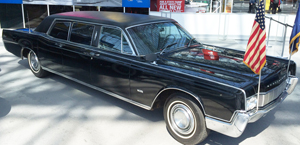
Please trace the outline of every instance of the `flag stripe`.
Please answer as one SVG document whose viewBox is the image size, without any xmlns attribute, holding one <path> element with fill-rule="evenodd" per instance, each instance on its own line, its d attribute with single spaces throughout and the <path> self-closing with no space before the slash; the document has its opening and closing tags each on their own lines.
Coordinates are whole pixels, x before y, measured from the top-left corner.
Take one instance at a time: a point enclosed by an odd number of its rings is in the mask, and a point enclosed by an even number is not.
<svg viewBox="0 0 300 145">
<path fill-rule="evenodd" d="M 264 7 L 264 3 L 265 2 L 261 1 L 257 10 L 256 16 L 253 25 L 251 32 L 250 38 L 249 38 L 243 62 L 256 74 L 259 74 L 266 62 L 266 41 L 265 43 L 266 37 L 265 24 Z"/>
</svg>

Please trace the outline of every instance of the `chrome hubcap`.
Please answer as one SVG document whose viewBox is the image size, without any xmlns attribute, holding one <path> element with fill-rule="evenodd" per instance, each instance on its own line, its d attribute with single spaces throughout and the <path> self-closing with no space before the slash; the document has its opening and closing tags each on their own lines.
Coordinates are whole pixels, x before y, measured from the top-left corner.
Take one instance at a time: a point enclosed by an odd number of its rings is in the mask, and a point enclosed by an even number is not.
<svg viewBox="0 0 300 145">
<path fill-rule="evenodd" d="M 183 104 L 177 104 L 173 105 L 170 111 L 170 122 L 173 129 L 178 133 L 182 135 L 188 135 L 192 133 L 195 127 L 194 117 L 193 114 L 189 108 Z"/>
<path fill-rule="evenodd" d="M 36 56 L 34 52 L 31 51 L 30 54 L 30 64 L 31 68 L 35 71 L 38 71 L 40 67 L 37 56 Z"/>
</svg>

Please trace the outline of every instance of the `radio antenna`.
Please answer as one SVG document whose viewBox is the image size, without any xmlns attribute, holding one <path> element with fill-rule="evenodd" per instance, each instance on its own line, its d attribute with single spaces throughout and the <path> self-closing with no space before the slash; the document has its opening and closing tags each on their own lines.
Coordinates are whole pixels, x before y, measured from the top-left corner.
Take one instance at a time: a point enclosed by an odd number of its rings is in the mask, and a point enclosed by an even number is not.
<svg viewBox="0 0 300 145">
<path fill-rule="evenodd" d="M 29 33 L 31 33 L 30 26 L 29 17 L 28 12 L 27 10 L 27 15 L 28 23 L 29 31 L 28 29 Z"/>
</svg>

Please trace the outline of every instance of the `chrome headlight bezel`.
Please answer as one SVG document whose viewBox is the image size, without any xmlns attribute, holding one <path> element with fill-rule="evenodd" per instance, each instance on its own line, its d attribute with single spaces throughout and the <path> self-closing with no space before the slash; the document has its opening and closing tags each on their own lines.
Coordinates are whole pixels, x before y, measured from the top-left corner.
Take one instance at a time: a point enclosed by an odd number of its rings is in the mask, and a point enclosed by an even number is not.
<svg viewBox="0 0 300 145">
<path fill-rule="evenodd" d="M 256 107 L 258 102 L 257 97 L 257 95 L 253 95 L 253 96 L 247 98 L 246 101 L 246 109 L 245 107 L 246 111 L 247 111 L 251 110 Z"/>
</svg>

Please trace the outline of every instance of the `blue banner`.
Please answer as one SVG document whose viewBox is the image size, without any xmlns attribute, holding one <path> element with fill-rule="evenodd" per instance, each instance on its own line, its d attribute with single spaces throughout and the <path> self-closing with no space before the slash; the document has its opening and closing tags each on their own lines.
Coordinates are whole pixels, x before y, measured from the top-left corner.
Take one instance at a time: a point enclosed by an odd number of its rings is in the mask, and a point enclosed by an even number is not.
<svg viewBox="0 0 300 145">
<path fill-rule="evenodd" d="M 22 0 L 0 0 L 0 3 L 15 4 L 22 4 Z"/>
<path fill-rule="evenodd" d="M 122 7 L 126 7 L 139 8 L 150 8 L 150 0 L 122 0 Z"/>
</svg>

